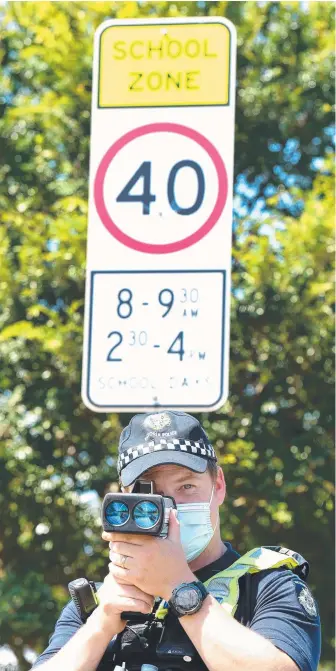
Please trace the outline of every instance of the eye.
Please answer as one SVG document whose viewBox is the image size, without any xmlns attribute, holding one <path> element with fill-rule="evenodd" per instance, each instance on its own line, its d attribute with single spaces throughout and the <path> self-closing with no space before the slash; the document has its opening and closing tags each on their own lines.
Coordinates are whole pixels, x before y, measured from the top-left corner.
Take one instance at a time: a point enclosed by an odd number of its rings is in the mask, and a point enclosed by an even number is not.
<svg viewBox="0 0 336 671">
<path fill-rule="evenodd" d="M 190 484 L 186 484 L 182 486 L 182 489 L 190 490 L 190 489 L 194 488 L 194 485 Z"/>
</svg>

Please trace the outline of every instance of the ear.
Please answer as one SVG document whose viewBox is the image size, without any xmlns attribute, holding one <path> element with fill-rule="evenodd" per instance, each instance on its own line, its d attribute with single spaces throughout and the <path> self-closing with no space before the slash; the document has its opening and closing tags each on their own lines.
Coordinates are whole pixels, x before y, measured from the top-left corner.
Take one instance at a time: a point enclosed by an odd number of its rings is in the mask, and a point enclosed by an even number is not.
<svg viewBox="0 0 336 671">
<path fill-rule="evenodd" d="M 224 474 L 222 468 L 218 465 L 217 472 L 217 477 L 215 482 L 215 486 L 214 493 L 216 497 L 218 505 L 222 504 L 225 498 L 226 494 L 226 484 Z"/>
</svg>

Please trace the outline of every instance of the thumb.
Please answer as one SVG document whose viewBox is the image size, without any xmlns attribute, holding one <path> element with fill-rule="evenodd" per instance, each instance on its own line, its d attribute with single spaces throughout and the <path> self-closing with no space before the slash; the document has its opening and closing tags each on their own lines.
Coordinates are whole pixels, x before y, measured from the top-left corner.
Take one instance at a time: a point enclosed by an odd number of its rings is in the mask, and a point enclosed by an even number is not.
<svg viewBox="0 0 336 671">
<path fill-rule="evenodd" d="M 174 542 L 180 542 L 180 524 L 178 520 L 177 514 L 177 510 L 172 508 L 170 511 L 170 514 L 168 528 L 168 539 Z"/>
</svg>

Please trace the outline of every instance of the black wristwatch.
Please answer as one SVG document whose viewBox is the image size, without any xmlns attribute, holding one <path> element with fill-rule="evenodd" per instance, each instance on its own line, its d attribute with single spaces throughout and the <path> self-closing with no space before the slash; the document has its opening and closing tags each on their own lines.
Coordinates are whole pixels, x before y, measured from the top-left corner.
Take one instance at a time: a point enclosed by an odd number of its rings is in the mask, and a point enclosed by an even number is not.
<svg viewBox="0 0 336 671">
<path fill-rule="evenodd" d="M 198 612 L 209 593 L 201 581 L 195 581 L 188 583 L 183 583 L 181 584 L 173 590 L 172 595 L 168 603 L 171 610 L 178 618 Z"/>
</svg>

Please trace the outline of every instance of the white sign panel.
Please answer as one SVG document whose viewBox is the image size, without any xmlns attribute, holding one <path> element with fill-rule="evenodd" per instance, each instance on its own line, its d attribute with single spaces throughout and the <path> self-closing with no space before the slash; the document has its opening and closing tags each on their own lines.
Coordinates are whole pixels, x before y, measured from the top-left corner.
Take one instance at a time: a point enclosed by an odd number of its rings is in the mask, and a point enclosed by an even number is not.
<svg viewBox="0 0 336 671">
<path fill-rule="evenodd" d="M 107 21 L 99 27 L 95 38 L 91 135 L 89 212 L 82 394 L 85 404 L 94 411 L 131 411 L 159 409 L 213 410 L 227 399 L 228 373 L 234 119 L 235 51 L 235 30 L 230 22 L 216 17 L 211 19 L 132 21 Z"/>
</svg>

